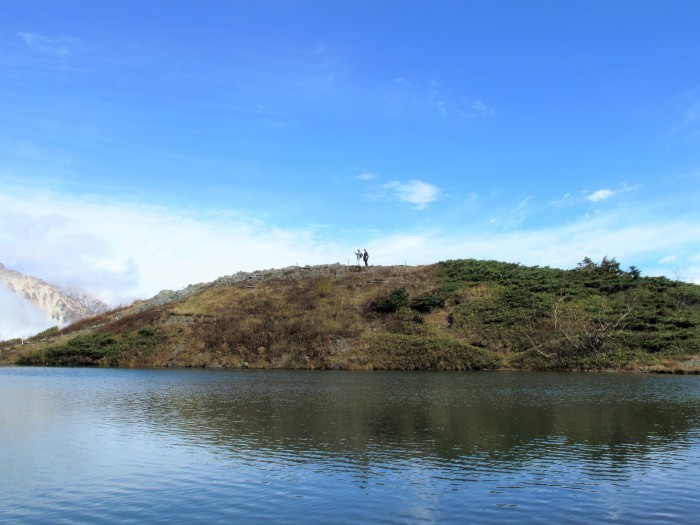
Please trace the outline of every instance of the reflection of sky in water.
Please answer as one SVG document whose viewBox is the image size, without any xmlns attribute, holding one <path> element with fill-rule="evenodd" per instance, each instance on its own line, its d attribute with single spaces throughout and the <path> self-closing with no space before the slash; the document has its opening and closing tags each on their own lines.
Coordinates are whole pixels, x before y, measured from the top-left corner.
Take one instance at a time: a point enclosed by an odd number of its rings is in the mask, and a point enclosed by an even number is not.
<svg viewBox="0 0 700 525">
<path fill-rule="evenodd" d="M 0 492 L 10 497 L 0 504 L 0 517 L 48 519 L 169 522 L 184 521 L 270 520 L 307 522 L 416 521 L 432 522 L 495 521 L 661 521 L 692 522 L 695 515 L 695 487 L 700 486 L 700 381 L 695 377 L 639 376 L 594 374 L 452 373 L 353 373 L 166 371 L 0 368 L 0 395 L 4 405 L 0 421 L 2 479 Z"/>
</svg>

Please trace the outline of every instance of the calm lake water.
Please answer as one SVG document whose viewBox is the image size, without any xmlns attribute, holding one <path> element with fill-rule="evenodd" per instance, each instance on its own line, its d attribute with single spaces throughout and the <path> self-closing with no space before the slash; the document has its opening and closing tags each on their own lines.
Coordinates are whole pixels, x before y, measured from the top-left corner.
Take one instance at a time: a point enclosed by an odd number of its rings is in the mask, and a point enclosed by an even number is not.
<svg viewBox="0 0 700 525">
<path fill-rule="evenodd" d="M 0 368 L 0 522 L 37 523 L 660 523 L 698 523 L 700 479 L 700 377 L 600 374 L 490 373 L 321 372 Z"/>
</svg>

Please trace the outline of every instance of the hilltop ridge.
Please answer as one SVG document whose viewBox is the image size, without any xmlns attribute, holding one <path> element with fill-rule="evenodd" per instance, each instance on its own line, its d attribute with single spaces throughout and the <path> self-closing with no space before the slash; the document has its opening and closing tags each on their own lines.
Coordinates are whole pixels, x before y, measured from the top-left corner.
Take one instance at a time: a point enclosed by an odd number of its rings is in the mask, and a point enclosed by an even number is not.
<svg viewBox="0 0 700 525">
<path fill-rule="evenodd" d="M 227 275 L 210 282 L 193 284 L 176 291 L 167 289 L 161 291 L 152 298 L 139 303 L 135 312 L 181 300 L 209 288 L 221 288 L 240 283 L 252 283 L 267 279 L 279 279 L 284 278 L 301 279 L 305 277 L 315 277 L 331 273 L 336 274 L 347 266 L 337 263 L 311 266 L 291 266 L 281 269 L 271 269 L 248 272 L 242 271 L 232 275 Z"/>
<path fill-rule="evenodd" d="M 4 361 L 28 364 L 142 367 L 308 368 L 317 369 L 422 369 L 467 370 L 510 368 L 548 370 L 631 370 L 696 372 L 700 367 L 700 286 L 656 277 L 641 277 L 636 267 L 624 272 L 614 259 L 604 259 L 599 265 L 586 258 L 575 270 L 533 267 L 495 261 L 459 260 L 424 266 L 350 266 L 335 264 L 242 272 L 210 282 L 191 285 L 179 291 L 164 290 L 151 299 L 68 326 L 63 332 L 45 333 L 31 345 L 5 344 L 0 348 Z"/>
</svg>

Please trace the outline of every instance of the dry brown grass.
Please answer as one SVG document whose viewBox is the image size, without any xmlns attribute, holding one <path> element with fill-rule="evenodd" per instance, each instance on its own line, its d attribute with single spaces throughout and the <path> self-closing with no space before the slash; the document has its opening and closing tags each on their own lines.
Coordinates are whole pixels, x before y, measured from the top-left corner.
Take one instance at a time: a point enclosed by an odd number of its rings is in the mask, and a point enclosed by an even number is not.
<svg viewBox="0 0 700 525">
<path fill-rule="evenodd" d="M 378 366 L 367 354 L 374 332 L 388 330 L 399 333 L 430 333 L 432 322 L 422 323 L 416 330 L 414 320 L 395 315 L 378 315 L 370 309 L 371 302 L 388 295 L 398 287 L 404 287 L 412 294 L 424 293 L 433 287 L 432 272 L 429 267 L 371 267 L 335 270 L 329 274 L 312 277 L 289 276 L 208 288 L 180 301 L 140 311 L 137 304 L 73 324 L 64 331 L 65 335 L 28 350 L 41 352 L 56 345 L 67 345 L 71 338 L 113 336 L 119 346 L 118 365 L 127 367 L 168 366 L 281 368 L 372 368 Z M 436 325 L 446 325 L 442 315 Z"/>
<path fill-rule="evenodd" d="M 54 335 L 25 349 L 9 343 L 0 347 L 0 358 L 13 363 L 24 356 L 74 355 L 76 359 L 99 357 L 99 364 L 139 367 L 156 366 L 347 369 L 403 368 L 469 369 L 498 367 L 588 369 L 632 367 L 639 370 L 692 373 L 700 367 L 698 358 L 674 359 L 679 352 L 653 355 L 624 347 L 612 347 L 604 356 L 599 352 L 587 361 L 547 361 L 555 351 L 567 358 L 561 348 L 549 348 L 560 340 L 552 339 L 564 317 L 564 306 L 547 316 L 558 294 L 560 274 L 555 271 L 513 268 L 503 262 L 458 261 L 451 264 L 417 267 L 307 267 L 252 276 L 243 282 L 218 281 L 181 300 L 142 310 L 144 302 L 71 325 L 60 335 Z M 579 302 L 568 304 L 572 320 L 587 313 L 584 307 L 597 304 L 597 295 L 584 288 Z M 682 329 L 667 333 L 691 342 L 693 323 L 684 318 Z M 520 271 L 524 275 L 502 279 L 505 270 Z M 445 278 L 444 269 L 454 272 Z M 571 272 L 570 280 L 581 275 Z M 686 348 L 690 354 L 697 346 Z"/>
<path fill-rule="evenodd" d="M 158 365 L 197 366 L 313 368 L 357 368 L 358 355 L 367 347 L 365 335 L 377 329 L 384 329 L 387 320 L 370 312 L 368 306 L 375 298 L 387 295 L 398 286 L 405 286 L 412 293 L 421 293 L 433 286 L 430 268 L 374 267 L 368 270 L 340 272 L 336 275 L 303 278 L 281 278 L 249 283 L 241 283 L 223 288 L 212 288 L 151 313 L 151 323 L 158 324 L 160 332 L 165 338 L 164 351 L 155 356 Z M 134 328 L 144 325 L 144 315 L 138 315 L 139 319 L 130 321 Z M 118 324 L 104 326 L 105 330 L 124 327 L 127 321 L 123 320 Z"/>
</svg>

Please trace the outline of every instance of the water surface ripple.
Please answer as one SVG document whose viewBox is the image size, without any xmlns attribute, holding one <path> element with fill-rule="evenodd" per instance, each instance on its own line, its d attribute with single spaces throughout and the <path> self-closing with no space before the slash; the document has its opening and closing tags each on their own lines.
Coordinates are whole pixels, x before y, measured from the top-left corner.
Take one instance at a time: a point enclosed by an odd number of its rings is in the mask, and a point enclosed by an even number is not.
<svg viewBox="0 0 700 525">
<path fill-rule="evenodd" d="M 700 483 L 700 381 L 699 377 L 623 375 L 619 374 L 324 372 L 0 368 L 0 523 L 363 523 L 697 523 L 696 496 Z"/>
</svg>

